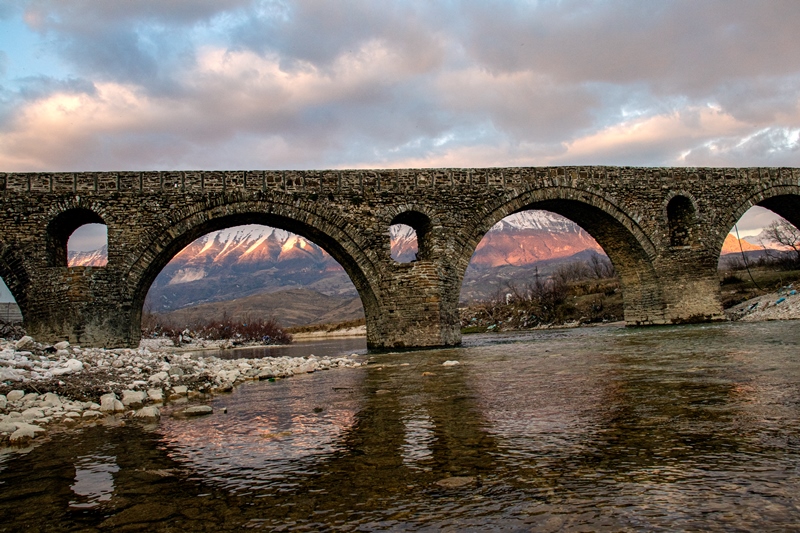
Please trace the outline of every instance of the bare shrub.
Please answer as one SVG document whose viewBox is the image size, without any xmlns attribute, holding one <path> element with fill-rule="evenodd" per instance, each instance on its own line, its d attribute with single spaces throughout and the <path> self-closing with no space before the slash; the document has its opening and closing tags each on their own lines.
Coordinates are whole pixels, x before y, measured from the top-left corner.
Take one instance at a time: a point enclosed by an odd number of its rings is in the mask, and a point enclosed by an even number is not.
<svg viewBox="0 0 800 533">
<path fill-rule="evenodd" d="M 148 319 L 147 326 L 143 316 L 143 336 L 154 337 L 162 336 L 172 338 L 175 342 L 184 337 L 211 340 L 231 340 L 235 342 L 257 342 L 267 344 L 288 344 L 292 342 L 292 336 L 282 328 L 274 318 L 263 319 L 259 318 L 250 319 L 246 316 L 242 321 L 235 321 L 224 315 L 221 320 L 181 327 L 170 324 L 161 324 L 155 315 L 151 315 Z"/>
</svg>

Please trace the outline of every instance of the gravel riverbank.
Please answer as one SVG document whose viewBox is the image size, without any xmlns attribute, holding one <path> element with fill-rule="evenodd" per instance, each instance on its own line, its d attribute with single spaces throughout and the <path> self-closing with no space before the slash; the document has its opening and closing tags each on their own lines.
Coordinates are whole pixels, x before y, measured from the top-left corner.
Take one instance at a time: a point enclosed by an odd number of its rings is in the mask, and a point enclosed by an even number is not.
<svg viewBox="0 0 800 533">
<path fill-rule="evenodd" d="M 175 353 L 156 341 L 144 341 L 138 349 L 111 349 L 83 348 L 63 342 L 51 346 L 38 343 L 29 336 L 16 341 L 0 339 L 0 445 L 23 445 L 55 428 L 67 428 L 111 418 L 115 421 L 130 419 L 156 421 L 165 405 L 175 409 L 176 414 L 188 416 L 200 415 L 211 412 L 209 406 L 195 405 L 180 409 L 181 403 L 190 400 L 207 400 L 217 393 L 230 391 L 235 386 L 247 380 L 273 380 L 321 370 L 355 367 L 364 364 L 357 355 L 336 358 L 300 357 L 280 357 L 226 360 L 191 352 Z"/>
<path fill-rule="evenodd" d="M 776 320 L 791 320 L 800 319 L 800 292 L 795 288 L 793 283 L 777 291 L 754 298 L 730 308 L 725 311 L 726 315 L 730 320 L 753 321 Z"/>
</svg>

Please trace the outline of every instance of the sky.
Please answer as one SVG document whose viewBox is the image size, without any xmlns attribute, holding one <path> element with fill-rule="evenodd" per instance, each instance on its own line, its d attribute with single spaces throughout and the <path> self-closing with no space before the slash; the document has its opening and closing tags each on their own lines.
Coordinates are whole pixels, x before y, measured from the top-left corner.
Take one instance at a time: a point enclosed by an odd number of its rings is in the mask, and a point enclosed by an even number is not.
<svg viewBox="0 0 800 533">
<path fill-rule="evenodd" d="M 285 169 L 516 166 L 599 164 L 649 166 L 799 166 L 800 136 L 800 3 L 796 0 L 605 0 L 430 1 L 426 0 L 339 1 L 217 0 L 7 0 L 0 2 L 0 171 L 86 171 L 194 169 Z M 739 226 L 743 235 L 757 231 L 763 221 L 747 218 Z"/>
</svg>

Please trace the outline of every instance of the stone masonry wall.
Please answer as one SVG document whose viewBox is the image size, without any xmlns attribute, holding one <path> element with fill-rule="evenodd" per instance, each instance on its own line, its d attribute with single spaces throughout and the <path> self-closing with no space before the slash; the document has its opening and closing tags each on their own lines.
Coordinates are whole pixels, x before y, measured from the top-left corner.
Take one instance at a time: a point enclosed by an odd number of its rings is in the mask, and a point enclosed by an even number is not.
<svg viewBox="0 0 800 533">
<path fill-rule="evenodd" d="M 208 231 L 251 222 L 280 227 L 307 237 L 328 251 L 345 268 L 360 293 L 367 317 L 369 346 L 375 348 L 438 346 L 459 344 L 457 301 L 464 272 L 475 248 L 491 225 L 517 211 L 531 208 L 552 210 L 577 222 L 601 244 L 622 276 L 627 321 L 632 324 L 670 323 L 719 319 L 721 315 L 716 266 L 723 240 L 734 223 L 751 205 L 762 204 L 796 223 L 800 222 L 800 168 L 529 167 L 523 168 L 287 171 L 197 171 L 36 173 L 0 173 L 0 273 L 18 301 L 28 329 L 43 340 L 65 339 L 86 345 L 108 346 L 137 344 L 143 298 L 156 274 L 182 247 Z M 67 268 L 65 261 L 66 239 L 78 226 L 100 220 L 108 226 L 109 263 L 103 268 Z M 421 236 L 419 261 L 402 265 L 391 260 L 388 228 L 397 216 L 409 220 Z M 669 208 L 671 200 L 681 206 L 679 219 Z"/>
</svg>

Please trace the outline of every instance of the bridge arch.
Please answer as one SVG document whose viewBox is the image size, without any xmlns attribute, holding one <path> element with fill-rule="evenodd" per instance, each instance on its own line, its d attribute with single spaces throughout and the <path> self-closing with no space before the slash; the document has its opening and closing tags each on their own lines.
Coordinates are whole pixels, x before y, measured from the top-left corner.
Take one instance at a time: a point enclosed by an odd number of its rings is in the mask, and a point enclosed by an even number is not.
<svg viewBox="0 0 800 533">
<path fill-rule="evenodd" d="M 379 314 L 378 296 L 370 281 L 379 278 L 373 271 L 373 262 L 363 251 L 370 249 L 352 237 L 348 226 L 330 214 L 293 209 L 285 205 L 265 204 L 257 202 L 244 201 L 207 206 L 203 209 L 179 214 L 171 221 L 166 221 L 163 227 L 154 229 L 150 234 L 149 242 L 138 251 L 128 270 L 123 274 L 131 307 L 131 336 L 139 335 L 143 306 L 148 291 L 157 276 L 175 255 L 196 239 L 208 233 L 240 225 L 256 224 L 278 228 L 297 234 L 315 243 L 332 256 L 343 268 L 353 283 L 360 297 L 366 317 L 368 336 L 371 330 L 377 329 Z"/>
<path fill-rule="evenodd" d="M 411 208 L 406 210 L 399 210 L 392 218 L 390 222 L 389 227 L 399 224 L 407 225 L 413 229 L 416 235 L 417 243 L 417 255 L 416 260 L 428 260 L 432 255 L 432 233 L 433 223 L 429 215 L 420 210 Z"/>
<path fill-rule="evenodd" d="M 461 254 L 459 267 L 462 280 L 472 255 L 483 237 L 492 226 L 507 216 L 526 210 L 546 210 L 572 220 L 593 237 L 606 253 L 620 276 L 625 309 L 625 319 L 628 324 L 664 323 L 664 303 L 654 262 L 657 255 L 656 248 L 650 239 L 633 219 L 608 200 L 598 195 L 569 187 L 549 187 L 525 192 L 497 204 L 481 219 L 477 221 L 467 235 L 464 244 L 465 253 Z"/>
<path fill-rule="evenodd" d="M 27 271 L 22 261 L 18 255 L 11 247 L 0 241 L 0 278 L 2 278 L 15 300 L 25 320 L 28 309 L 28 303 L 27 294 L 30 281 Z"/>
<path fill-rule="evenodd" d="M 755 192 L 737 204 L 730 211 L 717 218 L 716 229 L 712 246 L 718 257 L 721 252 L 724 241 L 728 233 L 747 211 L 754 206 L 759 206 L 768 209 L 781 216 L 796 227 L 800 228 L 800 186 L 792 185 L 782 185 L 780 186 L 766 187 Z"/>
<path fill-rule="evenodd" d="M 669 232 L 669 243 L 670 247 L 675 248 L 692 247 L 696 242 L 697 237 L 695 228 L 698 215 L 697 203 L 691 194 L 682 191 L 671 194 L 664 206 L 664 215 Z"/>
<path fill-rule="evenodd" d="M 69 238 L 78 228 L 87 224 L 107 224 L 100 214 L 89 208 L 81 206 L 73 206 L 59 212 L 51 219 L 47 227 L 45 245 L 49 266 L 64 267 L 68 265 L 67 251 Z"/>
</svg>

